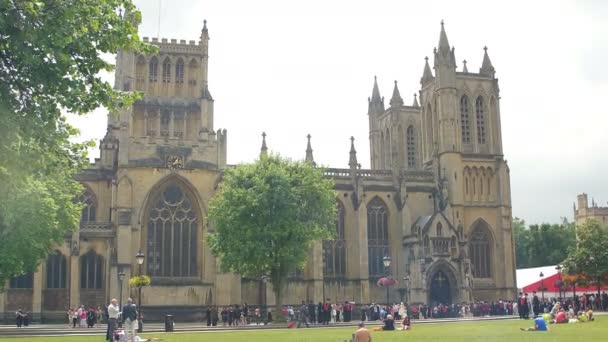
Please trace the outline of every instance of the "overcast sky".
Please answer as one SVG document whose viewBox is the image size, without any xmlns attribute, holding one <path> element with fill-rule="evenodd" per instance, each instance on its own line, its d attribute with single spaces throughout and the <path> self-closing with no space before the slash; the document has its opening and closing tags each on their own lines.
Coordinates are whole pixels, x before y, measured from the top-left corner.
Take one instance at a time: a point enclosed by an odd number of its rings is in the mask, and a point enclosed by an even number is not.
<svg viewBox="0 0 608 342">
<path fill-rule="evenodd" d="M 377 74 L 381 93 L 387 106 L 395 79 L 407 105 L 419 89 L 425 56 L 430 56 L 439 39 L 440 22 L 443 18 L 450 45 L 454 46 L 459 71 L 465 58 L 470 72 L 478 72 L 485 44 L 499 79 L 504 153 L 511 170 L 513 215 L 532 223 L 559 221 L 560 217 L 572 218 L 572 204 L 578 193 L 586 192 L 604 206 L 608 198 L 608 111 L 605 106 L 608 93 L 608 2 L 592 1 L 262 1 L 134 0 L 143 14 L 140 36 L 198 40 L 204 19 L 208 21 L 210 40 L 209 85 L 215 100 L 215 127 L 228 129 L 228 163 L 250 162 L 258 156 L 262 131 L 267 132 L 269 149 L 292 158 L 305 158 L 306 134 L 311 133 L 315 160 L 325 166 L 347 167 L 350 135 L 354 136 L 359 160 L 364 168 L 369 167 L 367 97 L 371 95 L 373 76 Z M 99 140 L 105 133 L 106 111 L 99 110 L 84 118 L 70 119 L 82 132 L 82 138 Z M 96 149 L 90 157 L 99 157 Z"/>
</svg>

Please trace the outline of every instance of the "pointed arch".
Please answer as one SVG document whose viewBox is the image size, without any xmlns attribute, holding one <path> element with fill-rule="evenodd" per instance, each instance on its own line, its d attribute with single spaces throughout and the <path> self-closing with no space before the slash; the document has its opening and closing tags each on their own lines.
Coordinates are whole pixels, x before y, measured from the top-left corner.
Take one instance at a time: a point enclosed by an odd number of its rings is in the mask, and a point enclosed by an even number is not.
<svg viewBox="0 0 608 342">
<path fill-rule="evenodd" d="M 180 56 L 177 61 L 175 67 L 175 83 L 178 84 L 183 84 L 184 82 L 184 77 L 185 71 L 184 62 L 182 58 Z"/>
<path fill-rule="evenodd" d="M 385 158 L 385 144 L 384 131 L 382 130 L 380 134 L 380 169 L 385 169 L 385 163 L 386 165 Z"/>
<path fill-rule="evenodd" d="M 172 176 L 164 180 L 151 191 L 144 214 L 145 230 L 146 261 L 146 268 L 149 275 L 155 277 L 195 277 L 199 274 L 198 241 L 201 234 L 202 220 L 202 214 L 198 200 L 188 183 L 179 177 Z"/>
<path fill-rule="evenodd" d="M 164 58 L 162 65 L 162 82 L 165 83 L 170 83 L 171 81 L 171 61 L 168 56 Z"/>
<path fill-rule="evenodd" d="M 104 258 L 93 250 L 91 250 L 80 257 L 80 287 L 83 289 L 100 289 L 104 288 L 104 282 L 103 277 L 104 273 Z"/>
<path fill-rule="evenodd" d="M 384 275 L 385 273 L 383 262 L 383 258 L 388 255 L 389 251 L 388 247 L 389 235 L 388 231 L 389 227 L 389 213 L 387 205 L 376 195 L 367 205 L 367 222 L 368 244 L 368 257 L 369 277 L 378 277 Z"/>
<path fill-rule="evenodd" d="M 392 153 L 391 140 L 389 128 L 387 127 L 385 131 L 385 162 L 384 169 L 391 169 L 392 167 Z"/>
<path fill-rule="evenodd" d="M 486 121 L 484 107 L 484 101 L 482 96 L 478 96 L 475 103 L 476 120 L 477 136 L 477 144 L 486 144 Z"/>
<path fill-rule="evenodd" d="M 433 134 L 434 130 L 433 118 L 431 105 L 432 104 L 428 103 L 424 119 L 425 125 L 425 137 L 426 135 L 425 144 L 425 148 L 427 152 L 427 158 L 431 157 L 433 153 L 433 144 L 434 138 Z"/>
<path fill-rule="evenodd" d="M 467 96 L 463 95 L 460 102 L 460 109 L 461 125 L 462 143 L 465 144 L 470 144 L 471 142 L 470 116 L 469 111 L 469 100 Z"/>
<path fill-rule="evenodd" d="M 492 253 L 493 239 L 490 227 L 483 219 L 478 219 L 472 226 L 469 236 L 469 255 L 472 265 L 472 272 L 474 277 L 479 278 L 488 278 L 492 277 Z"/>
<path fill-rule="evenodd" d="M 149 66 L 149 70 L 148 74 L 149 82 L 157 82 L 158 78 L 158 60 L 156 56 L 154 56 L 150 59 Z"/>
<path fill-rule="evenodd" d="M 85 186 L 85 191 L 74 200 L 75 203 L 80 203 L 84 206 L 81 211 L 81 217 L 80 221 L 81 227 L 85 224 L 89 222 L 95 222 L 96 220 L 97 199 L 93 191 L 89 187 Z"/>
<path fill-rule="evenodd" d="M 60 251 L 56 251 L 50 255 L 47 259 L 46 266 L 46 288 L 51 289 L 65 289 L 66 287 L 67 263 L 66 258 Z"/>
<path fill-rule="evenodd" d="M 407 165 L 408 169 L 412 169 L 416 168 L 416 144 L 415 133 L 413 125 L 409 125 L 407 129 L 406 137 L 407 147 Z"/>
<path fill-rule="evenodd" d="M 343 278 L 346 274 L 346 251 L 345 228 L 345 210 L 344 206 L 340 200 L 337 200 L 337 210 L 336 233 L 334 240 L 329 240 L 323 241 L 323 270 L 324 278 Z"/>
</svg>

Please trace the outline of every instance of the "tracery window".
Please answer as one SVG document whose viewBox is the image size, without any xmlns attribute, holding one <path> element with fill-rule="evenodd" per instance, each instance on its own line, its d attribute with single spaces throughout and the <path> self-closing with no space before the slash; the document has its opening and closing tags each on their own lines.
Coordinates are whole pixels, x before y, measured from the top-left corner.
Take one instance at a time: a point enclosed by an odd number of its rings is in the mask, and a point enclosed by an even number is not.
<svg viewBox="0 0 608 342">
<path fill-rule="evenodd" d="M 488 228 L 483 223 L 479 223 L 471 234 L 469 241 L 469 252 L 472 264 L 473 276 L 479 278 L 487 278 L 491 277 L 491 239 L 488 232 Z"/>
<path fill-rule="evenodd" d="M 476 108 L 476 112 L 477 134 L 477 142 L 480 144 L 486 144 L 486 132 L 485 119 L 483 99 L 481 96 L 477 97 L 475 106 Z"/>
<path fill-rule="evenodd" d="M 175 78 L 175 82 L 179 84 L 180 83 L 184 83 L 184 63 L 182 59 L 179 59 L 177 63 L 176 62 Z"/>
<path fill-rule="evenodd" d="M 386 206 L 383 201 L 376 197 L 367 205 L 367 213 L 368 253 L 368 257 L 369 277 L 377 277 L 385 274 L 385 270 L 383 262 L 383 258 L 388 255 L 388 211 Z"/>
<path fill-rule="evenodd" d="M 57 251 L 48 257 L 46 264 L 46 288 L 55 289 L 62 289 L 66 288 L 66 260 L 65 256 L 58 251 Z"/>
<path fill-rule="evenodd" d="M 152 57 L 149 63 L 149 82 L 157 82 L 158 76 L 158 61 L 156 57 Z"/>
<path fill-rule="evenodd" d="M 81 224 L 89 222 L 96 222 L 96 199 L 94 194 L 87 188 L 82 194 L 75 199 L 75 202 L 80 203 L 84 206 L 81 211 L 81 221 L 80 219 Z"/>
<path fill-rule="evenodd" d="M 469 115 L 469 102 L 467 96 L 462 96 L 460 103 L 461 121 L 462 141 L 465 145 L 471 143 L 471 135 Z"/>
<path fill-rule="evenodd" d="M 32 289 L 33 287 L 33 273 L 28 273 L 12 278 L 9 282 L 9 287 L 12 289 Z"/>
<path fill-rule="evenodd" d="M 100 289 L 104 287 L 103 285 L 104 263 L 103 256 L 99 255 L 91 250 L 86 254 L 80 257 L 81 265 L 80 271 L 81 273 L 81 288 L 88 289 Z"/>
<path fill-rule="evenodd" d="M 170 82 L 171 74 L 171 64 L 169 58 L 165 58 L 164 62 L 163 60 L 162 71 L 162 82 L 164 83 L 168 83 Z"/>
<path fill-rule="evenodd" d="M 198 230 L 200 219 L 193 199 L 182 186 L 173 182 L 165 186 L 156 194 L 148 211 L 147 226 L 147 266 L 148 274 L 152 276 L 171 277 L 189 277 L 196 276 L 198 272 L 197 252 Z"/>
<path fill-rule="evenodd" d="M 408 168 L 415 168 L 416 166 L 416 151 L 414 130 L 413 126 L 410 125 L 407 129 L 406 137 L 407 143 L 407 162 Z"/>
<path fill-rule="evenodd" d="M 341 202 L 337 202 L 337 208 L 338 218 L 336 224 L 336 234 L 334 240 L 329 240 L 323 241 L 324 263 L 323 262 L 324 270 L 324 277 L 344 277 L 346 272 L 345 239 L 345 212 L 344 207 Z"/>
</svg>

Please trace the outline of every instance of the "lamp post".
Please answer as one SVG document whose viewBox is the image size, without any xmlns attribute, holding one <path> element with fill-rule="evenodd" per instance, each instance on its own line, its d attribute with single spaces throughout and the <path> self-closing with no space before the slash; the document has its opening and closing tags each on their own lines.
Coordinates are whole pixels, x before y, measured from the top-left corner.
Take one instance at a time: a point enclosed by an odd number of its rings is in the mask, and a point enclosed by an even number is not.
<svg viewBox="0 0 608 342">
<path fill-rule="evenodd" d="M 120 287 L 119 294 L 120 292 L 119 300 L 119 304 L 120 310 L 122 310 L 122 306 L 123 290 L 123 282 L 125 277 L 125 273 L 121 271 L 118 274 L 119 284 L 120 282 Z M 122 320 L 123 319 L 119 320 L 119 327 L 122 327 Z"/>
<path fill-rule="evenodd" d="M 562 288 L 563 284 L 561 272 L 562 268 L 562 266 L 558 264 L 555 268 L 557 272 L 559 275 L 559 281 L 558 279 L 559 284 L 558 288 L 559 292 L 559 301 L 561 304 L 562 296 Z"/>
<path fill-rule="evenodd" d="M 405 302 L 406 304 L 409 300 L 410 282 L 409 274 L 406 274 L 403 279 L 403 283 L 406 290 L 406 293 Z"/>
<path fill-rule="evenodd" d="M 143 332 L 142 314 L 143 314 L 142 310 L 141 295 L 141 286 L 142 285 L 138 286 L 138 303 L 139 307 L 138 322 L 138 327 L 137 331 L 140 333 Z M 136 255 L 135 257 L 138 265 L 138 275 L 141 276 L 142 274 L 142 266 L 144 262 L 145 257 L 144 253 L 140 250 Z"/>
<path fill-rule="evenodd" d="M 391 261 L 390 255 L 389 257 L 388 255 L 383 258 L 383 263 L 385 267 L 387 278 L 389 274 L 389 269 Z M 386 286 L 386 297 L 387 309 L 388 311 L 389 301 L 389 288 L 390 287 Z"/>
<path fill-rule="evenodd" d="M 541 271 L 539 275 L 539 276 L 541 279 L 541 295 L 542 301 L 544 304 L 544 275 L 542 271 Z"/>
<path fill-rule="evenodd" d="M 569 258 L 568 260 L 569 266 L 569 274 L 572 275 L 576 276 L 576 264 L 574 259 L 573 258 Z M 573 285 L 573 301 L 575 300 L 576 294 L 576 281 L 574 281 L 572 285 Z"/>
</svg>

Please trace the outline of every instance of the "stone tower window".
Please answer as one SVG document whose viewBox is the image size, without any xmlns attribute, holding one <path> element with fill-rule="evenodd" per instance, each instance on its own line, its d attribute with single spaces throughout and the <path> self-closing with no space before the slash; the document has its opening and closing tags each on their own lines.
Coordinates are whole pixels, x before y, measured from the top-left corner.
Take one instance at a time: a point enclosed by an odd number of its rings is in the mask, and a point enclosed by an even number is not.
<svg viewBox="0 0 608 342">
<path fill-rule="evenodd" d="M 175 82 L 179 84 L 184 83 L 184 63 L 182 59 L 180 58 L 176 64 L 175 73 Z"/>
<path fill-rule="evenodd" d="M 158 78 L 158 61 L 156 57 L 152 57 L 152 58 L 149 63 L 149 82 L 157 82 Z"/>
<path fill-rule="evenodd" d="M 335 278 L 344 277 L 346 272 L 345 233 L 345 212 L 344 207 L 341 202 L 337 202 L 338 214 L 338 219 L 336 225 L 336 235 L 334 240 L 323 241 L 323 266 L 324 278 Z"/>
<path fill-rule="evenodd" d="M 473 276 L 477 278 L 487 278 L 491 277 L 491 255 L 490 251 L 491 245 L 491 240 L 487 226 L 483 223 L 478 223 L 477 225 L 471 234 L 469 242 L 469 254 L 471 259 L 473 272 Z"/>
<path fill-rule="evenodd" d="M 32 289 L 33 287 L 33 273 L 29 273 L 13 278 L 12 278 L 9 283 L 9 287 L 12 289 Z"/>
<path fill-rule="evenodd" d="M 147 248 L 147 271 L 150 276 L 171 277 L 192 277 L 197 275 L 198 271 L 197 255 L 198 229 L 201 220 L 194 201 L 182 186 L 174 182 L 166 185 L 156 194 L 148 211 L 146 244 Z"/>
<path fill-rule="evenodd" d="M 368 257 L 369 277 L 379 277 L 385 275 L 385 271 L 383 262 L 383 258 L 388 255 L 388 211 L 385 203 L 376 196 L 367 206 L 367 214 L 368 246 Z"/>
<path fill-rule="evenodd" d="M 66 266 L 66 258 L 58 251 L 56 251 L 48 257 L 46 265 L 46 288 L 53 289 L 62 289 L 66 288 L 66 273 L 67 275 Z"/>
<path fill-rule="evenodd" d="M 408 168 L 412 169 L 416 167 L 416 151 L 414 129 L 412 125 L 410 125 L 407 129 L 406 137 L 407 143 L 407 162 Z"/>
<path fill-rule="evenodd" d="M 467 96 L 462 96 L 460 103 L 461 123 L 462 139 L 462 143 L 467 144 L 471 144 L 471 135 L 469 115 L 469 101 Z"/>
<path fill-rule="evenodd" d="M 76 200 L 76 202 L 80 202 L 83 206 L 81 213 L 81 218 L 80 223 L 82 224 L 90 222 L 96 222 L 96 200 L 94 194 L 87 188 Z"/>
<path fill-rule="evenodd" d="M 476 110 L 477 135 L 477 142 L 480 144 L 486 144 L 486 130 L 485 121 L 484 106 L 483 99 L 480 95 L 479 97 L 477 97 L 475 106 Z"/>
<path fill-rule="evenodd" d="M 165 58 L 164 62 L 163 60 L 162 71 L 162 82 L 165 83 L 169 83 L 171 78 L 171 63 L 169 59 L 170 58 Z"/>
<path fill-rule="evenodd" d="M 99 289 L 103 288 L 104 261 L 102 256 L 98 254 L 91 250 L 80 258 L 81 264 L 81 288 L 86 289 Z"/>
</svg>

